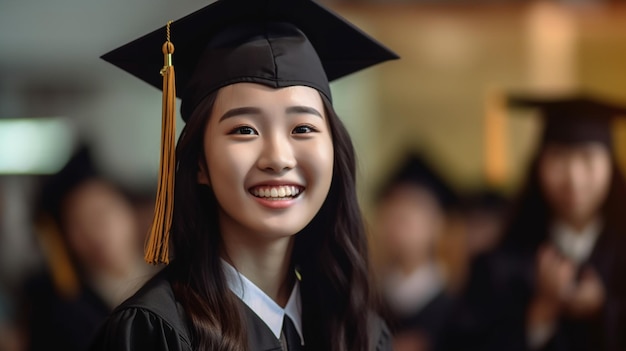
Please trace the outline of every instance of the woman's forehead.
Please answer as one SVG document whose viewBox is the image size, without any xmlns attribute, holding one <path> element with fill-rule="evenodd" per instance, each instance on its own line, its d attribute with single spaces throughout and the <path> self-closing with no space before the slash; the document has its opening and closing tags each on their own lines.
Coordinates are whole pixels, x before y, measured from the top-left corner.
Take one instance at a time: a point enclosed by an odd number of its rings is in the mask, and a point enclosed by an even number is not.
<svg viewBox="0 0 626 351">
<path fill-rule="evenodd" d="M 216 99 L 214 111 L 217 112 L 233 108 L 248 107 L 268 107 L 307 106 L 322 109 L 323 103 L 320 94 L 316 89 L 306 86 L 292 86 L 281 88 L 273 88 L 261 84 L 251 83 L 236 83 L 222 88 L 218 91 Z"/>
</svg>

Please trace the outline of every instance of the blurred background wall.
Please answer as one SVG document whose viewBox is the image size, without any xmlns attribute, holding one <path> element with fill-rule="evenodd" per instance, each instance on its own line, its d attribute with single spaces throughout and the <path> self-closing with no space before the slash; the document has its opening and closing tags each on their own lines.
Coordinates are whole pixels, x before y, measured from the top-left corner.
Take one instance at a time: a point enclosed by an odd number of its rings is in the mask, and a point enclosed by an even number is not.
<svg viewBox="0 0 626 351">
<path fill-rule="evenodd" d="M 458 188 L 468 190 L 489 185 L 510 193 L 516 189 L 539 126 L 533 118 L 510 117 L 502 105 L 502 94 L 508 91 L 552 91 L 584 89 L 626 102 L 626 6 L 616 1 L 370 1 L 325 1 L 326 5 L 340 13 L 400 54 L 402 60 L 387 63 L 332 84 L 337 109 L 353 136 L 359 159 L 359 189 L 365 210 L 369 209 L 374 189 L 409 148 L 426 153 Z M 0 0 L 0 122 L 28 118 L 61 119 L 63 133 L 37 141 L 26 132 L 10 143 L 0 141 L 0 160 L 18 155 L 25 160 L 30 144 L 42 144 L 44 158 L 56 158 L 59 169 L 80 139 L 91 143 L 100 169 L 136 191 L 149 191 L 155 185 L 159 156 L 160 92 L 99 59 L 101 54 L 207 4 L 207 1 L 192 0 L 76 1 Z M 38 262 L 30 215 L 37 183 L 36 176 L 8 170 L 0 178 L 0 277 L 10 282 Z M 626 151 L 626 126 L 617 130 L 621 152 Z"/>
</svg>

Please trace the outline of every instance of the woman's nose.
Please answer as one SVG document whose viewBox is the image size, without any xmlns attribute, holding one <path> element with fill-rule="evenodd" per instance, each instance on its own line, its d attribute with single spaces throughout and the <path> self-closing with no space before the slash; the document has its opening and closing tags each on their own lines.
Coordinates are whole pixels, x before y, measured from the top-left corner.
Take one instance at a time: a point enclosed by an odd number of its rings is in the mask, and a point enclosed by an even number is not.
<svg viewBox="0 0 626 351">
<path fill-rule="evenodd" d="M 277 173 L 296 167 L 296 160 L 293 148 L 287 137 L 277 136 L 273 136 L 264 141 L 258 162 L 258 166 L 261 170 Z"/>
</svg>

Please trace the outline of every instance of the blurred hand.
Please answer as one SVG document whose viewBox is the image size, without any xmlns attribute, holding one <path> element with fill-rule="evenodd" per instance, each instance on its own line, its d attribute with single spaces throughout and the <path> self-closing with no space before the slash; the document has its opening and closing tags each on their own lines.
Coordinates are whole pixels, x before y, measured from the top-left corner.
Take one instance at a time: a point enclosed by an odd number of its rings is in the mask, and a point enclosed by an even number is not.
<svg viewBox="0 0 626 351">
<path fill-rule="evenodd" d="M 541 247 L 537 255 L 536 262 L 536 291 L 534 299 L 531 302 L 527 312 L 527 325 L 530 330 L 536 330 L 544 328 L 548 328 L 556 323 L 563 307 L 574 288 L 576 267 L 574 263 L 560 255 L 553 246 L 548 244 Z"/>
<path fill-rule="evenodd" d="M 570 294 L 565 304 L 565 307 L 569 315 L 579 318 L 584 318 L 589 317 L 599 312 L 605 303 L 605 291 L 604 286 L 600 278 L 594 269 L 590 268 L 585 268 L 578 283 Z"/>
<path fill-rule="evenodd" d="M 541 247 L 537 256 L 537 298 L 543 301 L 559 305 L 566 302 L 574 289 L 575 285 L 576 266 L 573 262 L 559 254 L 553 246 L 549 244 Z"/>
<path fill-rule="evenodd" d="M 423 333 L 419 332 L 411 331 L 402 332 L 394 336 L 393 345 L 393 351 L 426 351 L 430 350 L 428 339 Z"/>
</svg>

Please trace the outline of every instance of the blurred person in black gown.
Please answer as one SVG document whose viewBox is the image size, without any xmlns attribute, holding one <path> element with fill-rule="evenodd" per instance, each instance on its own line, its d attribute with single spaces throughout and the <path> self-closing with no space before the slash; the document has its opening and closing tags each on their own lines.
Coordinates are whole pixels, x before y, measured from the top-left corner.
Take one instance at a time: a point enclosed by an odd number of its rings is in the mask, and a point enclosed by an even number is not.
<svg viewBox="0 0 626 351">
<path fill-rule="evenodd" d="M 378 235 L 384 249 L 384 263 L 381 269 L 381 281 L 386 302 L 395 321 L 394 350 L 436 350 L 442 327 L 451 304 L 451 298 L 446 291 L 447 284 L 444 270 L 437 254 L 437 245 L 446 227 L 448 211 L 454 203 L 456 197 L 452 189 L 438 173 L 422 158 L 415 155 L 410 155 L 382 188 L 377 199 L 377 222 L 379 226 Z"/>
<path fill-rule="evenodd" d="M 11 287 L 3 273 L 0 273 L 0 351 L 20 351 L 24 350 L 24 342 L 22 334 L 17 325 L 17 314 L 15 310 L 15 291 L 9 287 Z M 4 241 L 3 222 L 5 216 L 3 205 L 4 205 L 2 189 L 1 183 L 0 186 L 0 241 Z"/>
<path fill-rule="evenodd" d="M 449 349 L 500 350 L 599 350 L 614 351 L 626 349 L 626 297 L 625 226 L 626 190 L 623 177 L 616 162 L 610 127 L 612 118 L 626 114 L 626 108 L 586 95 L 555 98 L 513 97 L 510 101 L 514 107 L 538 108 L 544 121 L 544 131 L 538 150 L 529 170 L 527 180 L 507 228 L 502 244 L 495 253 L 479 258 L 474 265 L 472 276 L 462 307 L 455 312 L 455 328 L 449 334 Z"/>
<path fill-rule="evenodd" d="M 81 148 L 60 173 L 43 180 L 37 221 L 37 229 L 42 248 L 49 264 L 46 270 L 28 279 L 24 288 L 25 330 L 30 350 L 85 350 L 98 327 L 114 307 L 137 290 L 151 275 L 152 268 L 143 262 L 135 214 L 124 190 L 97 174 L 87 148 Z"/>
<path fill-rule="evenodd" d="M 24 341 L 19 329 L 17 326 L 13 300 L 9 295 L 0 281 L 0 350 L 5 351 L 22 351 L 24 348 Z"/>
<path fill-rule="evenodd" d="M 468 257 L 470 260 L 475 257 L 493 250 L 499 245 L 504 227 L 509 206 L 508 199 L 502 194 L 495 190 L 489 189 L 481 189 L 464 195 L 460 201 L 459 210 L 464 230 L 465 242 Z"/>
</svg>

